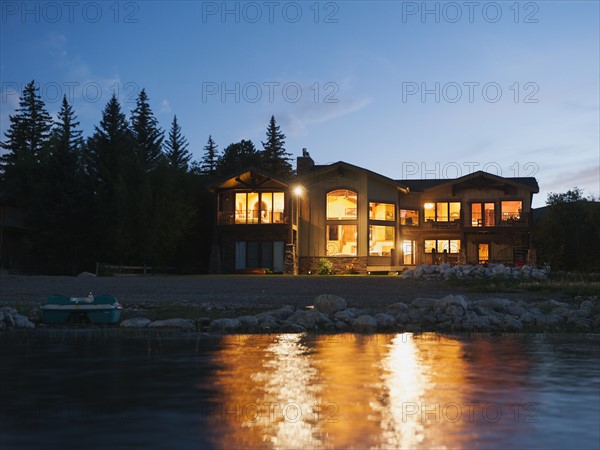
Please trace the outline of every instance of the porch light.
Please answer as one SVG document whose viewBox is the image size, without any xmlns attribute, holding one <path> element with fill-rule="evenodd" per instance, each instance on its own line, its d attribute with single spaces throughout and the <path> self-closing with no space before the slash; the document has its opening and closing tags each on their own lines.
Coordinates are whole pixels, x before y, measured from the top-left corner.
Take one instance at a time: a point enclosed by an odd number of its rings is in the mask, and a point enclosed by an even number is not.
<svg viewBox="0 0 600 450">
<path fill-rule="evenodd" d="M 300 197 L 304 192 L 304 188 L 300 185 L 298 185 L 293 188 L 293 192 L 295 196 Z"/>
<path fill-rule="evenodd" d="M 427 202 L 429 203 L 425 203 L 424 206 L 425 209 L 430 210 L 434 209 L 434 203 L 433 203 Z"/>
</svg>

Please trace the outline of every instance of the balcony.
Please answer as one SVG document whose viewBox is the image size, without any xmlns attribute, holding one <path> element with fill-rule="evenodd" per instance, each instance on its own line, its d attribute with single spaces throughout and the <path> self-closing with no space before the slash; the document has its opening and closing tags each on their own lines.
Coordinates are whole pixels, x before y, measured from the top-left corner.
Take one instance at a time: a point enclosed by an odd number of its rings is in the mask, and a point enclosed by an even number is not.
<svg viewBox="0 0 600 450">
<path fill-rule="evenodd" d="M 234 211 L 218 211 L 218 225 L 245 225 L 268 224 L 284 224 L 288 223 L 287 217 L 285 216 L 283 211 L 255 210 L 238 210 Z"/>
<path fill-rule="evenodd" d="M 452 221 L 438 221 L 428 220 L 424 222 L 424 229 L 460 229 L 460 221 L 461 220 L 457 219 Z"/>
</svg>

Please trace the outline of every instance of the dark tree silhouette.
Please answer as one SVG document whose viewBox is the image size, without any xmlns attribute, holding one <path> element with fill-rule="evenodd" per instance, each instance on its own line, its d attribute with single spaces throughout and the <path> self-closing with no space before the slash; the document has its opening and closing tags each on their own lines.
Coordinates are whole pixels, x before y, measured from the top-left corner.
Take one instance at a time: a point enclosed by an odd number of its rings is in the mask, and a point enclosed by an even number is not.
<svg viewBox="0 0 600 450">
<path fill-rule="evenodd" d="M 280 131 L 280 127 L 276 125 L 275 117 L 272 115 L 267 130 L 267 138 L 266 142 L 262 142 L 263 147 L 262 156 L 262 166 L 270 175 L 284 177 L 291 177 L 293 173 L 290 161 L 291 154 L 286 151 L 285 146 L 285 135 Z"/>
<path fill-rule="evenodd" d="M 192 157 L 191 153 L 187 150 L 188 146 L 187 140 L 181 133 L 181 129 L 176 116 L 174 116 L 167 140 L 165 142 L 165 149 L 166 147 L 165 155 L 170 166 L 175 169 L 180 171 L 187 172 L 189 167 L 189 163 Z"/>
<path fill-rule="evenodd" d="M 211 176 L 215 174 L 217 169 L 218 161 L 218 147 L 215 143 L 211 136 L 209 136 L 206 146 L 204 148 L 204 154 L 202 158 L 201 163 L 200 169 L 203 174 Z"/>
<path fill-rule="evenodd" d="M 148 102 L 148 96 L 143 88 L 138 97 L 136 104 L 136 108 L 132 111 L 131 122 L 131 127 L 134 144 L 134 148 L 140 164 L 144 171 L 148 172 L 156 169 L 162 156 L 163 131 L 159 128 L 157 119 L 155 118 Z"/>
</svg>

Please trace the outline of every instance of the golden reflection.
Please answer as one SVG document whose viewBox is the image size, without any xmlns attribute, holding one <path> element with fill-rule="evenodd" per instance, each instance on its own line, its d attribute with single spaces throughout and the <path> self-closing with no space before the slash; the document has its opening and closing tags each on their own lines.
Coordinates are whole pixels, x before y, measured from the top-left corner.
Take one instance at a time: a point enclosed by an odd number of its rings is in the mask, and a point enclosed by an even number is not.
<svg viewBox="0 0 600 450">
<path fill-rule="evenodd" d="M 221 368 L 215 376 L 221 413 L 212 421 L 218 436 L 215 445 L 224 448 L 308 448 L 312 449 L 349 448 L 454 448 L 468 446 L 472 424 L 467 419 L 466 405 L 472 398 L 468 362 L 464 356 L 464 344 L 460 340 L 432 334 L 415 335 L 407 334 L 357 335 L 353 334 L 333 335 L 286 334 L 267 336 L 228 336 L 214 361 Z"/>
</svg>

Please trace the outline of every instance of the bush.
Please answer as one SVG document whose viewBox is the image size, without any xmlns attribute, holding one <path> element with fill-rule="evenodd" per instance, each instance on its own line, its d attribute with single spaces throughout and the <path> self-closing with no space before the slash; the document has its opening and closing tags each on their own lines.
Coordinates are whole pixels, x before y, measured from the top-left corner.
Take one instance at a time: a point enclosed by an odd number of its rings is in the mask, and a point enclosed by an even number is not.
<svg viewBox="0 0 600 450">
<path fill-rule="evenodd" d="M 318 274 L 321 275 L 329 275 L 333 274 L 333 263 L 329 260 L 325 258 L 321 258 L 319 261 L 318 268 Z"/>
</svg>

